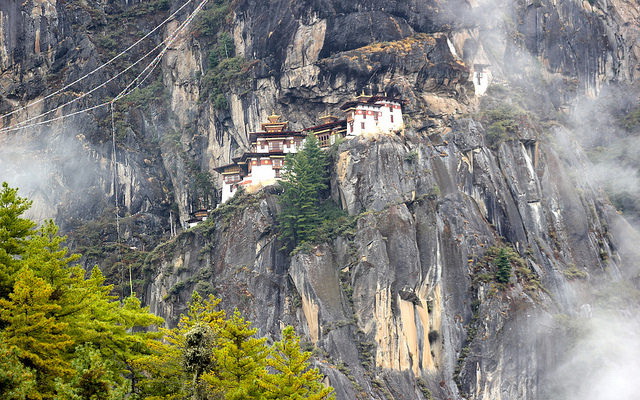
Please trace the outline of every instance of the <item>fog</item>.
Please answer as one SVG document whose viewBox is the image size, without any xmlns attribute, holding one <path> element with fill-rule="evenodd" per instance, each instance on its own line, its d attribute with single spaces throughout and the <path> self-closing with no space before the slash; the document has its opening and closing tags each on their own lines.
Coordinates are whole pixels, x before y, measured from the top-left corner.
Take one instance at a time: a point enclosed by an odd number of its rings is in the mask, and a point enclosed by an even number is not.
<svg viewBox="0 0 640 400">
<path fill-rule="evenodd" d="M 66 125 L 63 130 L 56 132 L 50 130 L 34 131 L 22 131 L 0 135 L 0 181 L 7 181 L 10 186 L 19 188 L 19 195 L 33 200 L 33 205 L 27 213 L 28 217 L 40 222 L 46 219 L 56 219 L 63 215 L 67 218 L 87 217 L 87 210 L 94 210 L 104 201 L 97 201 L 98 193 L 109 192 L 110 172 L 108 161 L 102 158 L 86 144 L 84 136 Z"/>
<path fill-rule="evenodd" d="M 559 350 L 557 356 L 558 364 L 542 372 L 540 391 L 549 400 L 634 400 L 640 398 L 640 293 L 637 288 L 640 271 L 636 260 L 640 260 L 640 180 L 638 174 L 640 167 L 640 132 L 632 132 L 624 128 L 625 115 L 639 105 L 638 88 L 631 85 L 608 85 L 595 92 L 592 82 L 578 82 L 575 101 L 566 103 L 558 89 L 563 77 L 544 68 L 540 60 L 524 51 L 514 49 L 512 36 L 515 26 L 510 27 L 512 3 L 499 0 L 480 0 L 467 12 L 459 14 L 459 23 L 476 31 L 475 53 L 465 52 L 466 63 L 488 60 L 495 83 L 503 82 L 511 87 L 520 86 L 526 88 L 525 109 L 549 117 L 549 112 L 560 114 L 564 128 L 548 133 L 555 144 L 555 149 L 579 168 L 572 172 L 577 179 L 585 179 L 595 192 L 605 198 L 610 195 L 617 207 L 626 206 L 626 212 L 607 222 L 620 258 L 614 257 L 605 271 L 592 274 L 586 283 L 580 280 L 568 284 L 566 296 L 574 302 L 559 314 L 540 317 L 540 334 L 531 334 L 531 341 L 548 344 L 538 335 L 559 335 L 551 339 Z M 555 329 L 544 328 L 551 318 Z"/>
</svg>

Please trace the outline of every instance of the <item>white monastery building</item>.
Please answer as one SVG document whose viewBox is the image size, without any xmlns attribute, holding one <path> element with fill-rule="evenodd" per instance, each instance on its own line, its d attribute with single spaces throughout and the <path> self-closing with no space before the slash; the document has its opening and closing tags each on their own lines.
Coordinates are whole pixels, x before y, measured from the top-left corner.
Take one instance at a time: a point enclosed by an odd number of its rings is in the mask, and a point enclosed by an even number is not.
<svg viewBox="0 0 640 400">
<path fill-rule="evenodd" d="M 402 101 L 384 96 L 369 96 L 362 94 L 354 100 L 346 103 L 340 107 L 346 114 L 347 132 L 347 136 L 357 136 L 366 133 L 375 133 L 379 132 L 384 133 L 402 129 L 404 127 L 402 113 Z"/>
<path fill-rule="evenodd" d="M 251 149 L 239 157 L 233 158 L 231 163 L 214 169 L 222 175 L 222 190 L 221 203 L 225 202 L 234 196 L 240 186 L 248 192 L 253 193 L 264 187 L 275 183 L 281 176 L 286 154 L 295 153 L 301 148 L 305 137 L 310 134 L 315 134 L 321 147 L 328 147 L 334 143 L 339 136 L 349 138 L 364 134 L 387 133 L 403 129 L 402 100 L 385 96 L 372 96 L 363 94 L 341 106 L 347 117 L 341 120 L 334 116 L 329 115 L 321 117 L 321 124 L 301 131 L 288 131 L 288 122 L 280 120 L 280 115 L 272 115 L 267 118 L 268 122 L 261 124 L 262 131 L 250 133 Z"/>
</svg>

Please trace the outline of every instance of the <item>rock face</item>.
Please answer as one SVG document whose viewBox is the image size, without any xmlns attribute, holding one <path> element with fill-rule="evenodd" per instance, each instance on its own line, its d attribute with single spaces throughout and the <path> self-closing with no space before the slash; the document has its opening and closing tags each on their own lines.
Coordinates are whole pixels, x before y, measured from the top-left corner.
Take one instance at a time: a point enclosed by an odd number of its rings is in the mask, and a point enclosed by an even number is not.
<svg viewBox="0 0 640 400">
<path fill-rule="evenodd" d="M 276 337 L 282 325 L 292 324 L 316 350 L 316 360 L 341 399 L 525 399 L 558 398 L 552 381 L 571 344 L 570 321 L 591 307 L 589 294 L 599 282 L 633 278 L 622 243 L 633 231 L 617 237 L 611 227 L 624 225 L 605 199 L 579 174 L 586 162 L 570 132 L 552 118 L 578 94 L 594 94 L 609 81 L 632 83 L 638 76 L 637 3 L 624 1 L 479 3 L 422 1 L 283 1 L 243 0 L 231 3 L 224 24 L 243 66 L 224 88 L 224 107 L 212 100 L 210 55 L 217 41 L 198 24 L 176 36 L 149 83 L 113 106 L 17 131 L 1 131 L 0 170 L 36 200 L 36 216 L 56 218 L 77 248 L 92 251 L 85 261 L 107 267 L 129 265 L 139 281 L 138 290 L 152 310 L 174 324 L 195 290 L 220 296 L 225 308 L 239 307 L 264 335 Z M 275 189 L 234 201 L 215 211 L 209 220 L 188 231 L 180 227 L 192 209 L 217 205 L 213 169 L 248 147 L 248 133 L 274 111 L 285 116 L 293 130 L 314 125 L 319 115 L 339 112 L 338 106 L 362 90 L 387 93 L 407 100 L 404 131 L 394 134 L 377 134 L 346 141 L 335 150 L 330 196 L 358 221 L 353 233 L 292 256 L 281 250 L 275 226 L 278 204 Z M 138 38 L 133 33 L 150 31 L 184 3 L 176 1 L 10 1 L 0 3 L 0 112 L 5 114 L 31 101 L 38 104 L 1 118 L 5 128 L 86 94 L 169 36 L 194 6 L 188 6 L 127 58 L 97 71 L 77 84 L 50 97 L 45 96 L 87 74 Z M 112 99 L 134 77 L 126 74 L 51 116 L 72 112 Z M 503 103 L 524 108 L 537 116 L 516 118 L 504 113 L 501 122 L 515 120 L 504 136 L 486 113 L 501 109 Z M 506 285 L 496 281 L 497 252 L 501 249 L 512 253 L 512 278 Z M 88 229 L 104 244 L 100 253 L 83 239 Z M 124 261 L 108 257 L 117 248 L 127 257 Z M 113 269 L 116 284 L 123 271 Z M 489 95 L 479 99 L 479 85 Z"/>
<path fill-rule="evenodd" d="M 221 210 L 213 220 L 181 235 L 165 249 L 161 246 L 149 268 L 151 274 L 146 296 L 155 311 L 174 320 L 183 309 L 192 289 L 219 294 L 227 306 L 240 306 L 266 335 L 275 335 L 282 324 L 295 324 L 312 344 L 326 352 L 319 362 L 343 398 L 428 398 L 426 388 L 437 398 L 544 398 L 546 373 L 551 372 L 562 357 L 559 340 L 549 339 L 558 328 L 552 322 L 541 328 L 541 321 L 552 321 L 555 315 L 576 313 L 584 300 L 580 295 L 582 283 L 569 281 L 563 271 L 576 269 L 595 278 L 604 276 L 615 266 L 606 265 L 601 254 L 612 254 L 614 246 L 606 226 L 608 206 L 596 197 L 584 181 L 565 178 L 570 165 L 545 143 L 532 153 L 531 140 L 506 142 L 492 150 L 483 143 L 482 127 L 469 120 L 459 120 L 440 144 L 416 133 L 353 139 L 340 145 L 332 185 L 335 197 L 350 214 L 361 214 L 353 238 L 338 237 L 335 241 L 289 258 L 280 251 L 272 226 L 277 207 L 271 194 Z M 508 291 L 497 290 L 495 283 L 478 281 L 476 269 L 489 246 L 513 245 L 526 259 Z M 339 373 L 331 370 L 329 363 L 339 366 Z"/>
</svg>

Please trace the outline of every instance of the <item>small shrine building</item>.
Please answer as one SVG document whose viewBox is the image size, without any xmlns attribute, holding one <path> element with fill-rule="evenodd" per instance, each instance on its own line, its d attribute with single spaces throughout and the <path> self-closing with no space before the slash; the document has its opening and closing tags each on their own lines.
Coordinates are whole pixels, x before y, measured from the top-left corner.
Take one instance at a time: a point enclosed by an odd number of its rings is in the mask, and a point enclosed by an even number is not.
<svg viewBox="0 0 640 400">
<path fill-rule="evenodd" d="M 347 136 L 357 136 L 366 133 L 382 133 L 400 130 L 404 127 L 402 112 L 403 101 L 399 99 L 383 96 L 374 96 L 362 94 L 352 101 L 347 102 L 340 107 L 346 113 Z"/>
<path fill-rule="evenodd" d="M 191 228 L 195 226 L 201 222 L 205 221 L 208 219 L 209 211 L 211 210 L 204 209 L 200 209 L 190 213 L 190 219 L 186 221 L 187 227 Z"/>
</svg>

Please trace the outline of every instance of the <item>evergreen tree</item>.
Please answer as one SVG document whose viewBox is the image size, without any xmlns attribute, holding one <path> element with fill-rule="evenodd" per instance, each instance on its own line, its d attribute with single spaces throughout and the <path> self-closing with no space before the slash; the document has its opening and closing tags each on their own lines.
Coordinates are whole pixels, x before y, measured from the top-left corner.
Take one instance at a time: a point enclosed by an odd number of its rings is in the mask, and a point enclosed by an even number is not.
<svg viewBox="0 0 640 400">
<path fill-rule="evenodd" d="M 498 253 L 496 263 L 497 270 L 496 273 L 496 281 L 500 283 L 508 283 L 510 279 L 511 275 L 511 261 L 510 256 L 506 248 L 501 248 Z"/>
<path fill-rule="evenodd" d="M 181 316 L 177 327 L 173 329 L 163 329 L 164 341 L 151 343 L 153 352 L 148 356 L 138 359 L 136 364 L 138 368 L 146 371 L 150 376 L 142 382 L 141 392 L 149 399 L 177 399 L 190 398 L 195 400 L 208 399 L 207 392 L 207 386 L 201 379 L 202 374 L 210 370 L 213 365 L 213 348 L 218 345 L 218 338 L 226 317 L 225 311 L 218 309 L 220 300 L 212 296 L 205 300 L 196 292 L 194 292 L 186 315 Z"/>
<path fill-rule="evenodd" d="M 123 371 L 128 370 L 131 390 L 135 390 L 136 375 L 131 367 L 133 360 L 149 352 L 149 344 L 159 337 L 158 333 L 135 329 L 161 324 L 162 320 L 141 307 L 138 299 L 131 297 L 122 302 L 109 294 L 113 288 L 104 285 L 104 278 L 98 268 L 94 268 L 88 278 L 84 269 L 73 263 L 78 256 L 68 255 L 68 250 L 62 246 L 65 238 L 58 236 L 56 225 L 49 221 L 35 231 L 32 222 L 21 218 L 21 214 L 28 208 L 29 202 L 17 196 L 16 191 L 5 184 L 3 188 L 0 224 L 5 259 L 3 280 L 6 296 L 0 298 L 0 340 L 3 348 L 9 349 L 21 365 L 22 370 L 32 373 L 36 381 L 24 396 L 28 399 L 63 398 L 74 390 L 84 391 L 73 382 L 78 382 L 78 357 L 89 357 L 94 366 L 96 360 L 76 348 L 79 344 L 92 344 L 100 359 L 110 361 L 100 364 L 109 370 L 93 383 L 106 379 L 118 379 L 110 383 L 109 387 L 123 387 Z M 0 386 L 0 398 L 8 394 Z"/>
<path fill-rule="evenodd" d="M 274 343 L 271 355 L 266 364 L 272 369 L 273 373 L 267 374 L 262 377 L 260 384 L 265 390 L 265 399 L 271 400 L 323 400 L 334 399 L 333 389 L 324 385 L 322 381 L 323 377 L 317 368 L 310 368 L 311 353 L 302 351 L 300 347 L 299 339 L 292 326 L 287 326 L 282 332 L 282 339 Z"/>
<path fill-rule="evenodd" d="M 255 338 L 257 329 L 249 328 L 251 324 L 243 319 L 237 309 L 231 317 L 226 320 L 222 329 L 219 334 L 219 344 L 212 350 L 214 362 L 213 368 L 202 376 L 202 380 L 207 383 L 210 391 L 214 393 L 214 397 L 226 400 L 259 400 L 263 398 L 261 389 L 257 380 L 266 373 L 266 359 L 268 352 L 265 338 Z"/>
<path fill-rule="evenodd" d="M 3 366 L 0 369 L 0 398 L 7 400 L 25 400 L 28 394 L 34 391 L 36 383 L 34 374 L 32 370 L 24 366 L 20 361 L 17 354 L 18 350 L 16 346 L 8 345 L 0 334 L 0 366 Z"/>
<path fill-rule="evenodd" d="M 280 203 L 282 207 L 282 211 L 278 218 L 281 237 L 292 247 L 304 242 L 312 242 L 318 239 L 318 232 L 323 220 L 321 209 L 321 192 L 327 189 L 329 176 L 327 156 L 319 146 L 315 135 L 309 135 L 306 139 L 302 150 L 286 158 L 282 184 L 284 191 L 280 198 Z"/>
<path fill-rule="evenodd" d="M 31 202 L 17 195 L 17 189 L 10 188 L 8 184 L 4 181 L 0 195 L 0 298 L 6 298 L 11 290 L 13 283 L 13 277 L 19 268 L 19 262 L 15 257 L 22 255 L 27 237 L 32 233 L 35 223 L 30 220 L 20 217 L 24 212 L 29 209 Z"/>
</svg>

